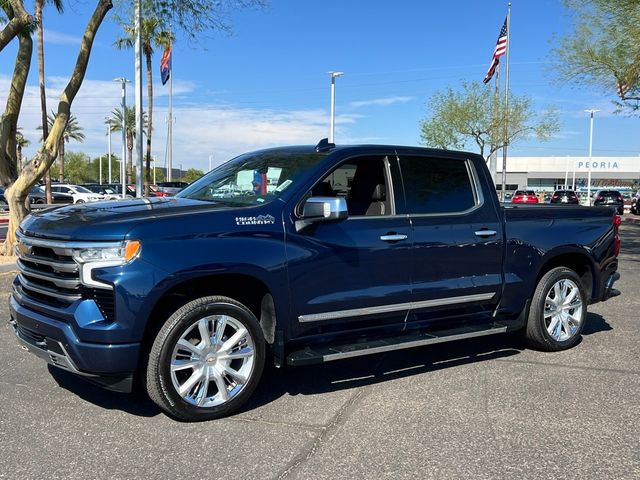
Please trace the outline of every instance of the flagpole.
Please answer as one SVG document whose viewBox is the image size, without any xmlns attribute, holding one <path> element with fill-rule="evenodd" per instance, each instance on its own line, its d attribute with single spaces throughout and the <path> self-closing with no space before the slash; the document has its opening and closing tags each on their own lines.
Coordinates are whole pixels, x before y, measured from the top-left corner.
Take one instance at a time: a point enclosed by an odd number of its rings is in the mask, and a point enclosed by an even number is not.
<svg viewBox="0 0 640 480">
<path fill-rule="evenodd" d="M 506 67 L 505 70 L 505 103 L 504 139 L 503 154 L 502 177 L 501 200 L 505 201 L 506 177 L 506 169 L 507 157 L 508 141 L 509 103 L 508 104 L 509 94 L 509 68 L 510 46 L 510 14 L 511 2 L 508 3 L 507 24 Z"/>
<path fill-rule="evenodd" d="M 500 86 L 499 75 L 499 63 L 495 70 L 495 90 L 493 106 L 492 110 L 494 115 L 498 112 L 499 104 L 499 90 Z M 489 166 L 492 180 L 494 183 L 494 189 L 497 182 L 497 149 L 491 153 L 489 160 Z M 494 147 L 493 143 L 490 147 Z"/>
<path fill-rule="evenodd" d="M 167 181 L 172 181 L 172 154 L 173 146 L 172 129 L 173 125 L 172 104 L 172 92 L 173 70 L 172 64 L 173 62 L 172 57 L 170 62 L 169 81 L 169 104 L 168 117 L 169 121 L 168 124 L 168 156 Z M 173 52 L 170 54 L 173 55 Z"/>
</svg>

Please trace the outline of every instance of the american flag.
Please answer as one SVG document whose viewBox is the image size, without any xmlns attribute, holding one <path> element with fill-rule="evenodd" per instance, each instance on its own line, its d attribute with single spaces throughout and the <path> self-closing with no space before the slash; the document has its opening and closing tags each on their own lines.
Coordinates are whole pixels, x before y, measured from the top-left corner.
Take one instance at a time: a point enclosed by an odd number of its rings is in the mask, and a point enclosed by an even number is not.
<svg viewBox="0 0 640 480">
<path fill-rule="evenodd" d="M 505 54 L 507 47 L 507 20 L 506 17 L 504 23 L 500 31 L 496 46 L 495 48 L 490 66 L 483 81 L 485 84 L 489 82 L 493 76 L 495 72 L 495 70 L 499 63 L 499 58 Z"/>
</svg>

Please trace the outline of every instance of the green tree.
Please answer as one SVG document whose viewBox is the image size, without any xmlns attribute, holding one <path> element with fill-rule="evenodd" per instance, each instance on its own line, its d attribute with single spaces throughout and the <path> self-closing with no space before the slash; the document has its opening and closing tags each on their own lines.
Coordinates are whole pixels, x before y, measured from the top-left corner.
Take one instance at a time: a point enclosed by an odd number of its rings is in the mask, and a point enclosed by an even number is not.
<svg viewBox="0 0 640 480">
<path fill-rule="evenodd" d="M 204 172 L 201 170 L 193 168 L 189 168 L 183 176 L 181 180 L 181 181 L 185 182 L 190 183 L 198 179 L 204 175 Z"/>
<path fill-rule="evenodd" d="M 580 85 L 598 89 L 612 96 L 619 112 L 638 114 L 640 107 L 640 0 L 565 0 L 565 4 L 574 12 L 574 30 L 560 41 L 554 53 L 558 60 L 555 69 L 562 79 L 576 82 Z"/>
<path fill-rule="evenodd" d="M 136 128 L 135 107 L 127 107 L 125 109 L 125 131 L 127 150 L 127 184 L 132 183 L 133 165 L 133 155 L 132 155 L 136 133 Z M 112 113 L 111 118 L 107 121 L 112 132 L 122 132 L 123 116 L 122 108 L 117 108 Z M 146 113 L 143 111 L 143 122 L 146 122 Z M 143 129 L 143 134 L 146 133 Z"/>
<path fill-rule="evenodd" d="M 153 127 L 153 86 L 152 63 L 153 47 L 156 46 L 164 49 L 170 46 L 173 40 L 173 35 L 168 31 L 160 29 L 160 20 L 152 17 L 141 19 L 141 35 L 142 49 L 145 56 L 146 64 L 148 114 L 147 118 L 146 133 L 146 147 L 145 162 L 146 166 L 145 189 L 145 195 L 149 195 L 148 185 L 151 183 L 150 171 L 151 159 L 151 151 Z M 126 36 L 116 40 L 115 44 L 118 49 L 130 49 L 134 47 L 135 43 L 135 28 L 130 24 L 121 26 Z"/>
<path fill-rule="evenodd" d="M 95 182 L 99 182 L 100 178 L 100 162 L 102 162 L 102 183 L 108 183 L 108 154 L 106 153 L 91 160 L 90 169 L 91 176 Z M 119 157 L 112 153 L 111 156 L 111 163 L 112 173 L 116 184 L 119 183 Z"/>
<path fill-rule="evenodd" d="M 62 138 L 58 147 L 58 151 L 60 170 L 59 179 L 60 183 L 65 181 L 65 143 L 69 143 L 72 140 L 82 143 L 85 138 L 82 127 L 78 123 L 77 118 L 72 114 L 71 114 L 63 131 Z M 55 115 L 53 112 L 47 116 L 47 125 L 49 131 L 51 129 L 55 121 Z M 43 130 L 43 126 L 39 126 L 38 129 Z"/>
<path fill-rule="evenodd" d="M 68 152 L 65 161 L 65 177 L 69 183 L 78 184 L 96 182 L 97 178 L 93 176 L 90 163 L 91 163 L 90 157 L 86 154 L 81 152 Z"/>
<path fill-rule="evenodd" d="M 496 100 L 492 89 L 477 82 L 464 82 L 460 91 L 449 88 L 442 92 L 438 92 L 428 101 L 429 115 L 420 125 L 422 142 L 430 146 L 445 149 L 464 149 L 475 143 L 481 155 L 488 159 L 493 153 L 504 146 L 504 129 L 505 109 L 502 99 Z M 534 134 L 540 140 L 545 140 L 559 130 L 557 115 L 552 109 L 540 114 L 533 112 L 530 99 L 510 94 L 509 101 L 507 145 Z"/>
</svg>

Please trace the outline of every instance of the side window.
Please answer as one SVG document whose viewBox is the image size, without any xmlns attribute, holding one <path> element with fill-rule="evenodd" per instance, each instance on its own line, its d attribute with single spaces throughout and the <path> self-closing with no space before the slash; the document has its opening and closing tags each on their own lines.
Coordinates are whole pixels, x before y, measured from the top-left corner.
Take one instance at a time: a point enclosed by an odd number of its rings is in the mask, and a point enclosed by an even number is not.
<svg viewBox="0 0 640 480">
<path fill-rule="evenodd" d="M 467 162 L 463 160 L 410 156 L 400 158 L 400 165 L 405 192 L 407 213 L 422 214 L 436 214 L 461 212 L 472 208 L 476 203 L 471 179 L 467 167 Z"/>
<path fill-rule="evenodd" d="M 311 192 L 311 196 L 326 196 L 345 197 L 350 216 L 380 216 L 391 215 L 391 204 L 388 192 L 385 170 L 385 157 L 361 157 L 349 160 L 334 170 L 315 185 Z"/>
</svg>

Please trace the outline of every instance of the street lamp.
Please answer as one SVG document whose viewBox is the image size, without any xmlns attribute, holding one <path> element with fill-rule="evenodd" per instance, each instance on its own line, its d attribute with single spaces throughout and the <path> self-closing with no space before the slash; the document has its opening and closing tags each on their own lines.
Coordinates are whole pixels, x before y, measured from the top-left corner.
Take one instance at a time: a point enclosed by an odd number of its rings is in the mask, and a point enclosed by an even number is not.
<svg viewBox="0 0 640 480">
<path fill-rule="evenodd" d="M 132 83 L 124 77 L 119 77 L 112 80 L 115 82 L 120 82 L 122 90 L 121 100 L 122 116 L 122 155 L 120 167 L 120 172 L 122 188 L 122 199 L 126 198 L 126 192 L 127 190 L 125 172 L 126 144 L 126 83 Z"/>
<path fill-rule="evenodd" d="M 589 206 L 593 205 L 592 204 L 591 193 L 591 179 L 592 151 L 593 129 L 594 113 L 599 112 L 599 110 L 595 109 L 588 109 L 584 111 L 590 114 L 590 122 L 589 145 L 589 159 L 588 178 L 587 193 L 589 201 Z"/>
<path fill-rule="evenodd" d="M 334 143 L 335 118 L 335 79 L 340 76 L 344 75 L 344 72 L 335 71 L 331 71 L 327 73 L 329 74 L 331 79 L 331 107 L 330 128 L 330 132 L 329 143 Z"/>
</svg>

